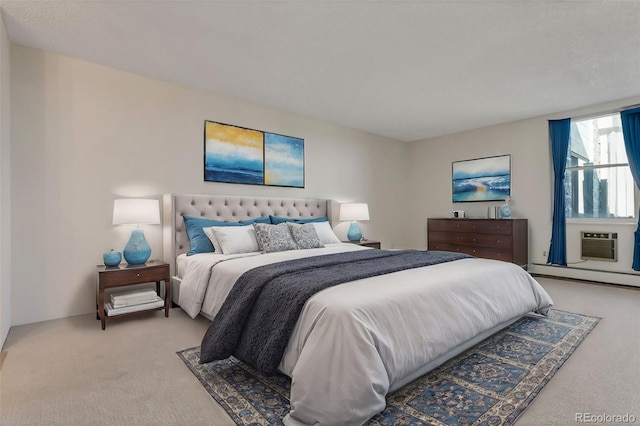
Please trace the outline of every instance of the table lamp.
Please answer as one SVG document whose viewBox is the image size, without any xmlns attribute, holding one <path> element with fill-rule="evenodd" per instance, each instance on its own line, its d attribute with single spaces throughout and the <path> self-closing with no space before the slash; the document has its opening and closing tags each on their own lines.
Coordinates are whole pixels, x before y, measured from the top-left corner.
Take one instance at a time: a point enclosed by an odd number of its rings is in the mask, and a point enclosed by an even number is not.
<svg viewBox="0 0 640 426">
<path fill-rule="evenodd" d="M 340 213 L 339 220 L 344 221 L 348 220 L 352 221 L 347 233 L 347 237 L 349 241 L 360 241 L 362 238 L 362 234 L 359 226 L 357 222 L 359 220 L 369 220 L 369 216 L 368 205 L 365 203 L 346 203 L 340 205 Z"/>
<path fill-rule="evenodd" d="M 152 199 L 114 199 L 113 222 L 114 225 L 131 225 L 154 224 L 160 224 L 159 205 L 159 201 Z M 151 254 L 151 249 L 145 237 L 142 229 L 138 228 L 132 230 L 130 238 L 123 251 L 123 255 L 128 264 L 135 265 L 144 264 L 149 258 Z"/>
</svg>

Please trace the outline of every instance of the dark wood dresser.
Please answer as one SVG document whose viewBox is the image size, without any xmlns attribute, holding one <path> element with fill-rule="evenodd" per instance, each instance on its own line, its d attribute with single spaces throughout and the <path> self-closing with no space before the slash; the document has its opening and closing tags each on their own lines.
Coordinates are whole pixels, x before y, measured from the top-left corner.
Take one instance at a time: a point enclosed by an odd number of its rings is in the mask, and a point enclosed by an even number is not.
<svg viewBox="0 0 640 426">
<path fill-rule="evenodd" d="M 428 249 L 461 252 L 479 257 L 507 261 L 520 265 L 526 269 L 528 264 L 528 219 L 493 219 L 431 218 L 428 221 Z"/>
</svg>

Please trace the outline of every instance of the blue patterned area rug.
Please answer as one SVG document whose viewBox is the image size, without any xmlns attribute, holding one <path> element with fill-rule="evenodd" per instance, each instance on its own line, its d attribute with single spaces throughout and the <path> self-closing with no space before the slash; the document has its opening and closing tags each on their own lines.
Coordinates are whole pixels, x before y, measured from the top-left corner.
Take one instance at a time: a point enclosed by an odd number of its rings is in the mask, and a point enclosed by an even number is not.
<svg viewBox="0 0 640 426">
<path fill-rule="evenodd" d="M 551 309 L 549 317 L 527 316 L 411 383 L 387 396 L 387 408 L 370 420 L 366 425 L 511 425 L 596 325 L 600 319 Z M 266 377 L 234 358 L 199 365 L 199 346 L 177 353 L 210 394 L 226 411 L 237 425 L 282 425 L 282 419 L 289 411 L 289 399 L 290 379 L 283 375 Z"/>
</svg>

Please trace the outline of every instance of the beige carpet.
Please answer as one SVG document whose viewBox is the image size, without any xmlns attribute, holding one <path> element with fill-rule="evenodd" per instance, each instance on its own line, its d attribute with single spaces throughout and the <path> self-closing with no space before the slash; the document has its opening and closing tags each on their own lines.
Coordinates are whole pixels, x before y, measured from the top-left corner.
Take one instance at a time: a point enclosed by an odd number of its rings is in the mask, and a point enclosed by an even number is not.
<svg viewBox="0 0 640 426">
<path fill-rule="evenodd" d="M 0 425 L 233 425 L 231 421 L 193 376 L 175 352 L 199 344 L 207 326 L 206 319 L 191 320 L 179 309 L 173 309 L 167 319 L 158 311 L 138 317 L 108 322 L 106 331 L 101 331 L 99 321 L 91 314 L 12 328 L 3 349 L 7 353 L 0 372 Z M 551 295 L 558 309 L 604 318 L 542 391 L 518 421 L 516 425 L 576 425 L 576 413 L 618 415 L 633 414 L 640 424 L 640 290 L 542 278 L 537 278 Z"/>
</svg>

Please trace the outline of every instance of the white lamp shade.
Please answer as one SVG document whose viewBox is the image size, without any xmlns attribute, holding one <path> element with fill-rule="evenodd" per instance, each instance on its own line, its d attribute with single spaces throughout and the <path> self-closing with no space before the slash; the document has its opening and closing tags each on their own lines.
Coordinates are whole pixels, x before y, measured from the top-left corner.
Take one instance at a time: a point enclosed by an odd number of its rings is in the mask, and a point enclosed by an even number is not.
<svg viewBox="0 0 640 426">
<path fill-rule="evenodd" d="M 339 220 L 344 221 L 354 221 L 369 220 L 369 212 L 367 203 L 346 203 L 340 205 L 340 213 Z"/>
<path fill-rule="evenodd" d="M 160 224 L 159 201 L 152 199 L 114 199 L 113 222 L 114 225 L 128 225 L 151 224 Z"/>
</svg>

